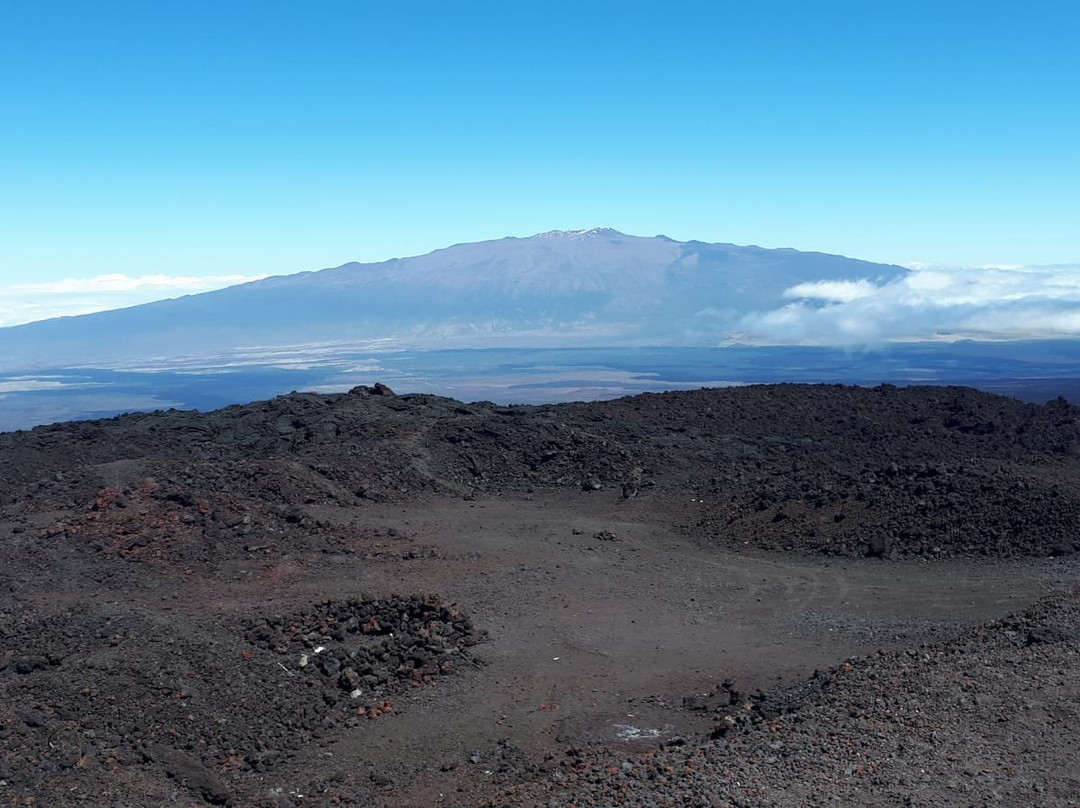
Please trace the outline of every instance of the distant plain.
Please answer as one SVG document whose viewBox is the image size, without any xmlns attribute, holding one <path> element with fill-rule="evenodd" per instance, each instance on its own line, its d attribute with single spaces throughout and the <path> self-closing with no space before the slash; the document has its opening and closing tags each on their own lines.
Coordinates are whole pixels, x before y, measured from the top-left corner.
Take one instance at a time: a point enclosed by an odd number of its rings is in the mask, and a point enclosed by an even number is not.
<svg viewBox="0 0 1080 808">
<path fill-rule="evenodd" d="M 107 417 L 126 411 L 177 408 L 205 411 L 296 391 L 336 392 L 381 380 L 400 393 L 429 393 L 468 401 L 489 400 L 499 404 L 552 403 L 575 400 L 602 400 L 645 392 L 760 383 L 802 382 L 860 384 L 958 384 L 1038 403 L 1060 396 L 1080 404 L 1080 344 L 1072 340 L 1023 342 L 895 343 L 881 349 L 851 350 L 827 347 L 601 348 L 547 349 L 501 349 L 369 351 L 343 345 L 256 349 L 192 358 L 12 371 L 0 375 L 0 430 L 24 429 L 58 421 Z"/>
</svg>

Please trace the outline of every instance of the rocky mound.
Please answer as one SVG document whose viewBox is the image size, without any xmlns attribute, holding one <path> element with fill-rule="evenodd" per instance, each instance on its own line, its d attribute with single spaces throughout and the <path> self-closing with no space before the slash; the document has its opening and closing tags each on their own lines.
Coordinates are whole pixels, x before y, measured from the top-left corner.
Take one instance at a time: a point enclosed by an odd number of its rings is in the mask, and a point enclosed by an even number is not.
<svg viewBox="0 0 1080 808">
<path fill-rule="evenodd" d="M 419 395 L 397 397 L 382 386 L 338 395 L 297 394 L 205 414 L 173 411 L 54 426 L 0 436 L 0 450 L 8 461 L 0 479 L 0 515 L 17 521 L 36 513 L 62 512 L 67 533 L 86 531 L 128 502 L 161 504 L 140 519 L 164 524 L 180 537 L 172 551 L 201 542 L 206 558 L 228 536 L 290 532 L 306 520 L 305 505 L 407 500 L 429 495 L 476 496 L 545 489 L 615 494 L 673 508 L 692 535 L 730 546 L 888 557 L 1053 555 L 1073 552 L 1080 506 L 1080 410 L 1059 399 L 1041 407 L 962 388 L 781 385 L 645 395 L 604 403 L 504 407 Z M 111 534 L 110 552 L 139 555 L 147 530 Z"/>
<path fill-rule="evenodd" d="M 319 680 L 326 691 L 323 698 L 328 704 L 344 700 L 343 692 L 353 703 L 357 715 L 373 719 L 392 708 L 392 703 L 379 698 L 397 692 L 403 684 L 429 684 L 438 676 L 451 673 L 463 658 L 460 651 L 479 641 L 470 618 L 457 609 L 443 604 L 436 597 L 404 599 L 395 597 L 385 600 L 324 601 L 311 611 L 286 618 L 275 616 L 247 621 L 245 638 L 256 646 L 295 658 L 295 666 L 306 678 Z"/>
</svg>

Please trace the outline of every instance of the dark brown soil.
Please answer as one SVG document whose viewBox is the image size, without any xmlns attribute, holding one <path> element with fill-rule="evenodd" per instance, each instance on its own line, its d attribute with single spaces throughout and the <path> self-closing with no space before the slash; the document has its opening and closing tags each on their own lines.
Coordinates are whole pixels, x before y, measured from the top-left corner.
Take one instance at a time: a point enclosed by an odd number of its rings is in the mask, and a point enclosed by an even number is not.
<svg viewBox="0 0 1080 808">
<path fill-rule="evenodd" d="M 0 805 L 87 805 L 880 805 L 1073 804 L 1078 766 L 1076 722 L 1080 519 L 1080 410 L 1059 400 L 1039 407 L 960 388 L 858 388 L 784 385 L 648 395 L 604 403 L 507 408 L 363 387 L 344 395 L 297 394 L 211 413 L 163 412 L 0 434 Z"/>
</svg>

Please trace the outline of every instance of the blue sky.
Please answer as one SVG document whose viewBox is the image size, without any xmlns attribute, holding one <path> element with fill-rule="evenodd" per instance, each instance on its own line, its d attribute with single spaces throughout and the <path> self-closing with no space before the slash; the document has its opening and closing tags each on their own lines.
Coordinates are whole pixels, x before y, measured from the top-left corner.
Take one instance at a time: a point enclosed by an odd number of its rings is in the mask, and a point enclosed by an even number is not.
<svg viewBox="0 0 1080 808">
<path fill-rule="evenodd" d="M 970 266 L 1080 262 L 1080 5 L 1069 2 L 874 2 L 646 3 L 362 2 L 73 2 L 6 0 L 0 11 L 0 325 L 54 313 L 61 283 L 119 303 L 219 285 L 239 279 L 421 253 L 452 243 L 604 224 L 634 234 L 819 250 L 874 260 Z"/>
</svg>

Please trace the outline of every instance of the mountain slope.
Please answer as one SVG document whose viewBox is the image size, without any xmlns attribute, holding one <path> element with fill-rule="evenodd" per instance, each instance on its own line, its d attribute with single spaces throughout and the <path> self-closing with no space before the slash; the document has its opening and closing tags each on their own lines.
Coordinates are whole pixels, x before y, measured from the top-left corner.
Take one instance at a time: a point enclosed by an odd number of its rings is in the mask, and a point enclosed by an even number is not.
<svg viewBox="0 0 1080 808">
<path fill-rule="evenodd" d="M 530 345 L 715 344 L 728 338 L 746 312 L 779 305 L 785 288 L 811 280 L 888 280 L 904 269 L 818 253 L 630 236 L 605 227 L 457 245 L 420 256 L 370 264 L 349 263 L 332 269 L 271 278 L 222 290 L 118 310 L 0 329 L 0 369 L 32 367 L 228 350 L 248 346 L 272 346 L 331 341 L 384 341 L 404 347 L 477 347 L 507 344 L 507 340 Z"/>
</svg>

